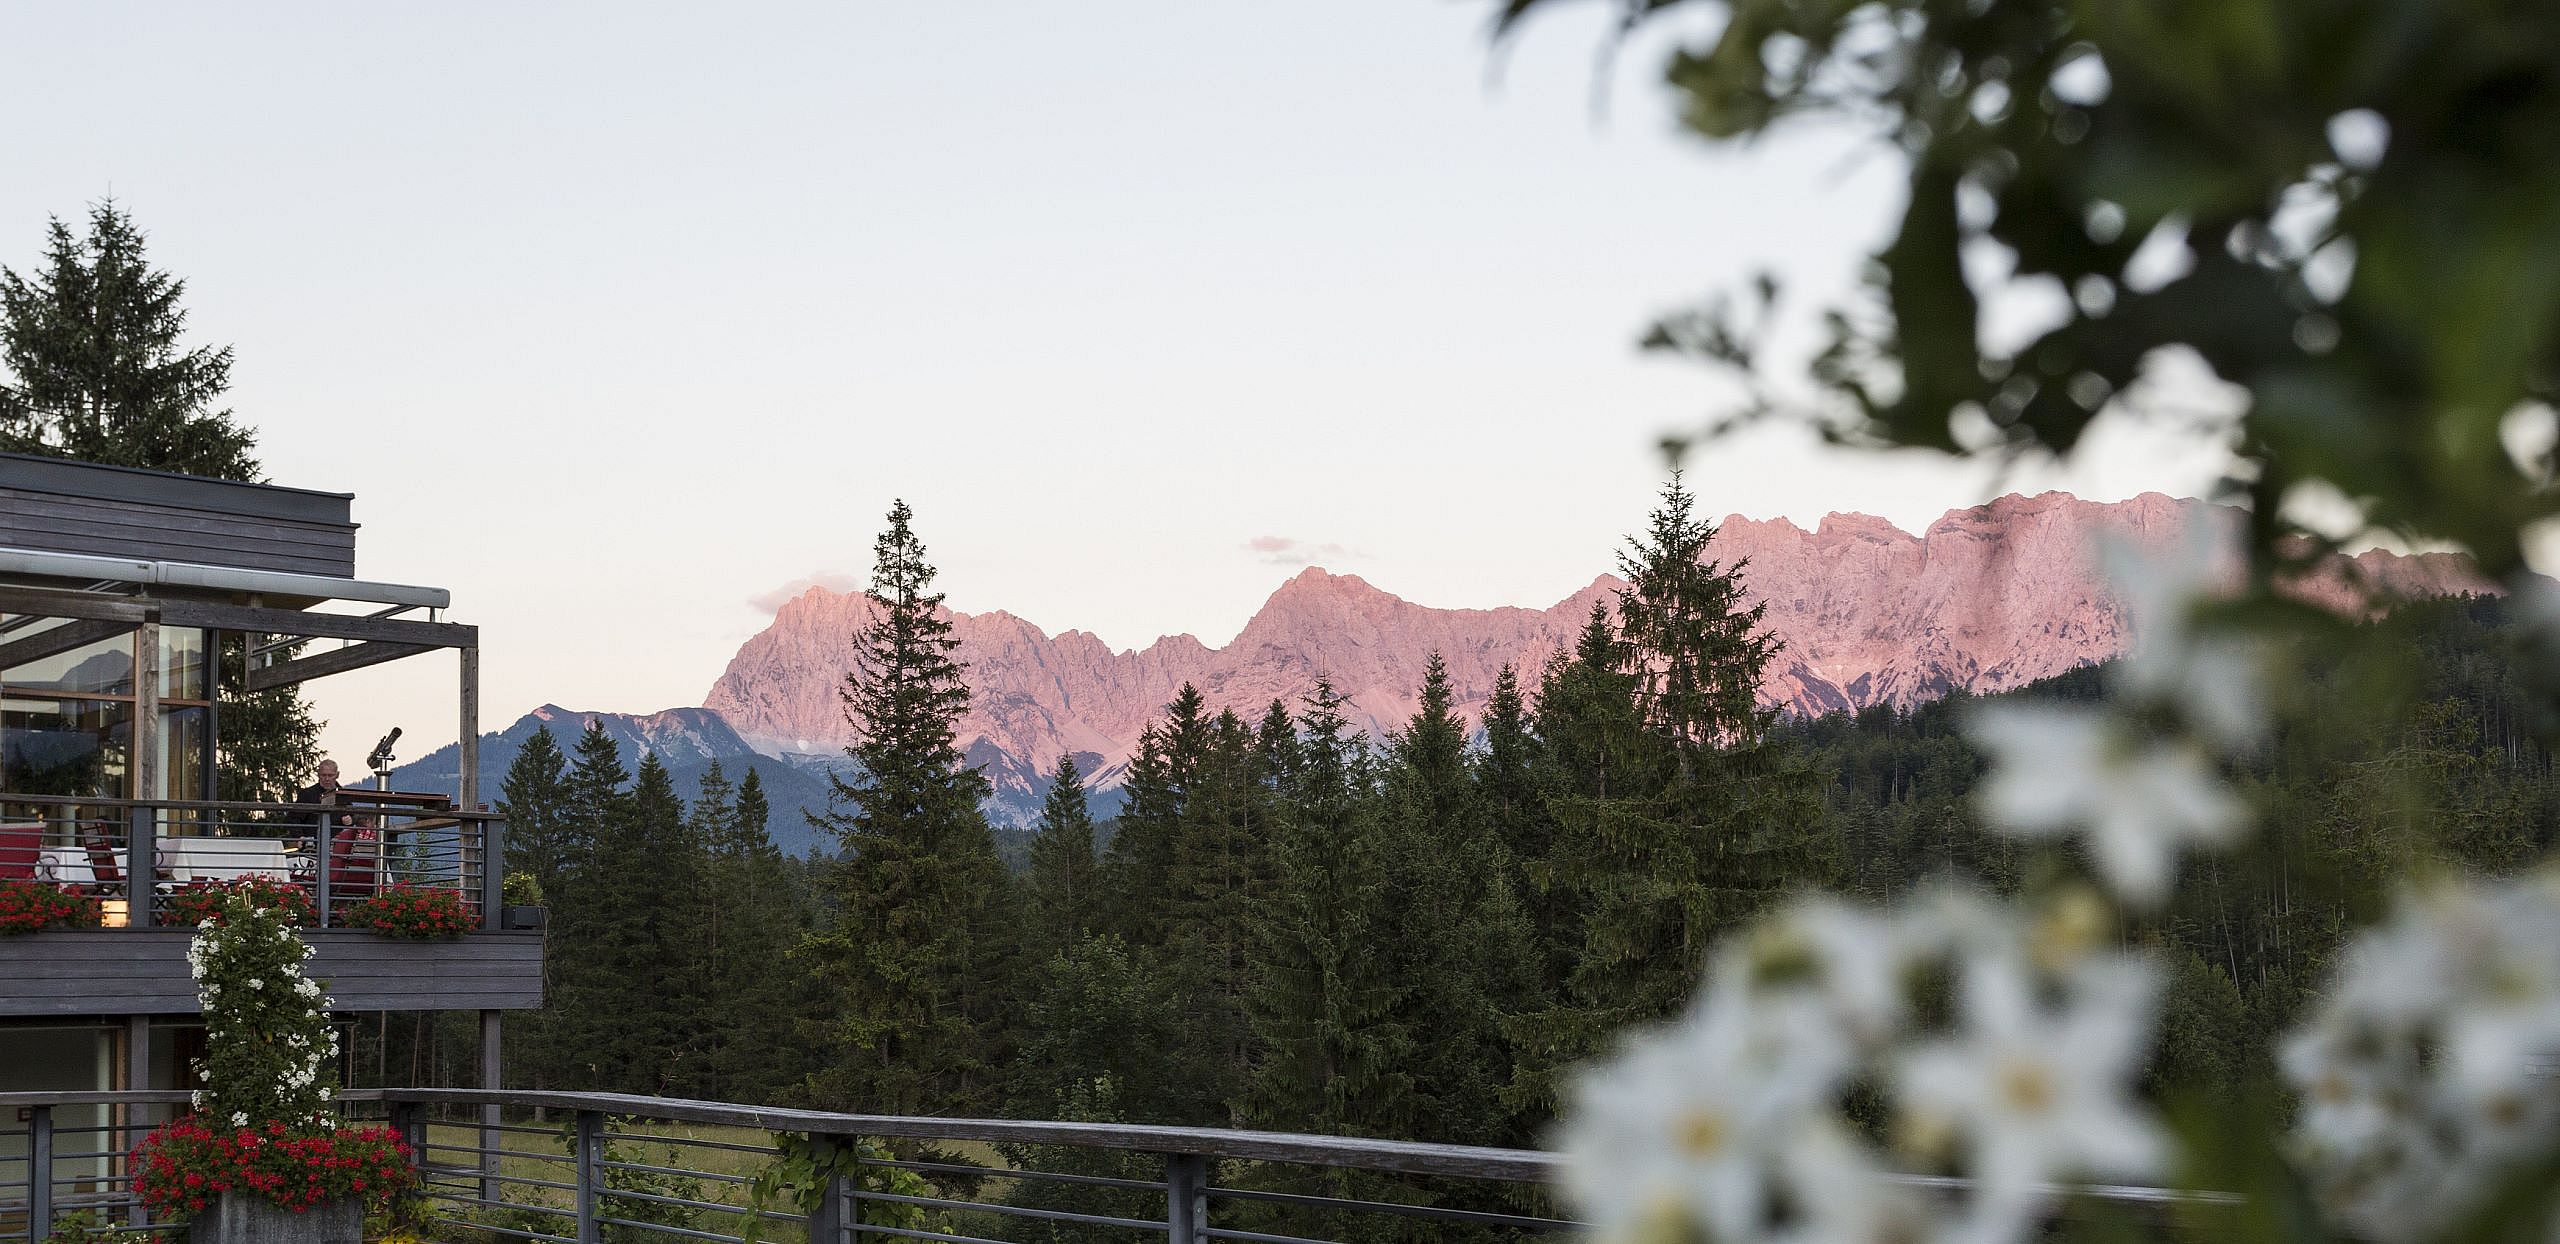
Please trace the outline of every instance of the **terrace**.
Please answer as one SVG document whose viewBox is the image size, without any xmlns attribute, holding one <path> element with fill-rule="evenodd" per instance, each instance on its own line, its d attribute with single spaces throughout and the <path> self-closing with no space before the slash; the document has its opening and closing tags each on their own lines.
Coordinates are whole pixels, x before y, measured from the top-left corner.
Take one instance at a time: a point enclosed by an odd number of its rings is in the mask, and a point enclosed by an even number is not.
<svg viewBox="0 0 2560 1244">
<path fill-rule="evenodd" d="M 471 1010 L 482 1013 L 483 1065 L 495 1075 L 499 1013 L 541 1005 L 541 931 L 508 927 L 499 899 L 505 827 L 471 799 L 477 788 L 478 630 L 445 619 L 446 590 L 356 578 L 350 495 L 0 454 L 0 881 L 43 883 L 98 900 L 102 928 L 54 929 L 0 939 L 0 1092 L 174 1089 L 197 1009 L 178 909 L 193 887 L 261 875 L 302 890 L 315 905 L 315 965 L 345 1012 Z M 455 658 L 461 777 L 457 791 L 390 792 L 382 764 L 373 789 L 347 789 L 326 805 L 248 800 L 223 775 L 226 720 L 251 695 L 391 662 L 446 654 Z M 385 886 L 397 883 L 454 891 L 476 930 L 447 941 L 399 941 L 345 926 L 350 909 Z M 235 694 L 218 694 L 218 664 L 237 669 Z"/>
</svg>

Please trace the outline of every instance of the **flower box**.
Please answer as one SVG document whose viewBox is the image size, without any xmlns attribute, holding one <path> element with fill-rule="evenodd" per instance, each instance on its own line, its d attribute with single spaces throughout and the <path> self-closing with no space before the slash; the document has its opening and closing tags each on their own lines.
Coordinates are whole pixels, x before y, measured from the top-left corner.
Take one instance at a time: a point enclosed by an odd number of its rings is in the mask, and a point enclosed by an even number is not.
<svg viewBox="0 0 2560 1244">
<path fill-rule="evenodd" d="M 363 1244 L 364 1205 L 356 1198 L 336 1198 L 299 1211 L 281 1208 L 260 1194 L 236 1192 L 223 1192 L 210 1209 L 194 1218 L 189 1225 L 189 1241 L 199 1244 Z"/>
</svg>

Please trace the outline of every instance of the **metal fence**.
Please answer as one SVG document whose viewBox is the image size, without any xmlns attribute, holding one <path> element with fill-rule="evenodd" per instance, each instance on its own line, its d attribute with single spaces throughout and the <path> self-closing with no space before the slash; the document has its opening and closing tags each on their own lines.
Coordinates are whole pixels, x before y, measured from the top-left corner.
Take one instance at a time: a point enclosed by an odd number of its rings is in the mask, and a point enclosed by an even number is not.
<svg viewBox="0 0 2560 1244">
<path fill-rule="evenodd" d="M 1079 1244 L 1124 1241 L 1368 1244 L 1373 1241 L 1521 1241 L 1563 1238 L 1581 1230 L 1548 1200 L 1559 1157 L 1534 1151 L 1205 1128 L 846 1114 L 614 1094 L 385 1088 L 341 1093 L 340 1108 L 351 1118 L 391 1122 L 416 1152 L 427 1238 L 489 1244 L 520 1240 L 584 1244 L 687 1240 L 819 1244 L 914 1240 L 975 1244 Z M 75 1212 L 128 1232 L 155 1232 L 134 1192 L 125 1154 L 187 1096 L 183 1092 L 0 1094 L 20 1122 L 0 1129 L 0 1240 L 40 1241 Z M 2231 1206 L 2235 1197 L 2098 1185 L 2071 1191 L 2170 1235 L 2169 1209 Z"/>
</svg>

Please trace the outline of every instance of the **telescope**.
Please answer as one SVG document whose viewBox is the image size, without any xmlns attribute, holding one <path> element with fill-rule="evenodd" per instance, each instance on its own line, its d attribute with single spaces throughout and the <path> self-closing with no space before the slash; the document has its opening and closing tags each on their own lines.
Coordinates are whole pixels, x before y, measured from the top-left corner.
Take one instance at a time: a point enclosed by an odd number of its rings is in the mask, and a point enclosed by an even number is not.
<svg viewBox="0 0 2560 1244">
<path fill-rule="evenodd" d="M 378 742 L 367 758 L 368 768 L 378 775 L 387 775 L 394 759 L 392 748 L 401 735 L 402 729 L 395 726 Z"/>
</svg>

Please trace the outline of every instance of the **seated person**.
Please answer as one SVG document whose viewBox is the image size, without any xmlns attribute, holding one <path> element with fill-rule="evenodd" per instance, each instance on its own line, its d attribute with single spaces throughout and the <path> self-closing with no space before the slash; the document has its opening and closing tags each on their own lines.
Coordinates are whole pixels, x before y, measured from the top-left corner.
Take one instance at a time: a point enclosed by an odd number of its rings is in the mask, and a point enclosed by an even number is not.
<svg viewBox="0 0 2560 1244">
<path fill-rule="evenodd" d="M 333 905 L 357 901 L 371 897 L 377 888 L 381 861 L 380 838 L 375 817 L 364 813 L 352 813 L 340 818 L 329 847 L 328 880 Z"/>
</svg>

